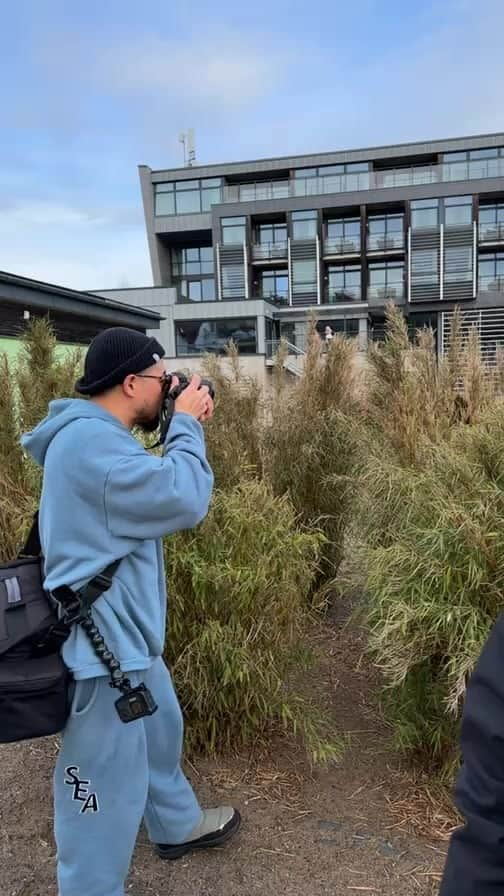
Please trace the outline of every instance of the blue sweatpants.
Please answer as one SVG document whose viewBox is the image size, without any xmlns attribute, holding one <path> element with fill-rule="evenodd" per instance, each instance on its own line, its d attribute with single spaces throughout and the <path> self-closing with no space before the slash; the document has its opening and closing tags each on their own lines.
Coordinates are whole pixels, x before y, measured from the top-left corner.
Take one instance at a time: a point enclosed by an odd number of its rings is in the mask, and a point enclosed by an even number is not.
<svg viewBox="0 0 504 896">
<path fill-rule="evenodd" d="M 182 715 L 168 670 L 160 657 L 148 670 L 127 674 L 133 686 L 143 681 L 153 694 L 159 709 L 151 716 L 128 723 L 120 722 L 114 703 L 121 693 L 109 687 L 109 676 L 78 681 L 54 774 L 55 832 L 57 851 L 59 896 L 124 896 L 124 884 L 142 817 L 152 843 L 182 843 L 201 820 L 201 809 L 190 785 L 180 767 L 183 733 Z"/>
</svg>

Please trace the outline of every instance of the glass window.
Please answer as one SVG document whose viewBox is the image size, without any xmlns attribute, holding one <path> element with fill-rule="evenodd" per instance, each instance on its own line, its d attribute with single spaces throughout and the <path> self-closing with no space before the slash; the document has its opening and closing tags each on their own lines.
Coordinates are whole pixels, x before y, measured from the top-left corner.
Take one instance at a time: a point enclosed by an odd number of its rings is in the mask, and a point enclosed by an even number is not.
<svg viewBox="0 0 504 896">
<path fill-rule="evenodd" d="M 458 196 L 444 199 L 444 213 L 445 225 L 448 227 L 470 225 L 472 222 L 472 196 Z"/>
<path fill-rule="evenodd" d="M 439 202 L 435 199 L 428 199 L 426 200 L 417 200 L 411 202 L 411 225 L 413 229 L 417 229 L 433 227 L 437 227 L 439 223 Z"/>
<path fill-rule="evenodd" d="M 356 301 L 360 300 L 361 294 L 361 269 L 359 265 L 343 265 L 335 266 L 333 265 L 328 268 L 328 294 L 327 298 L 329 303 L 337 302 Z"/>
<path fill-rule="evenodd" d="M 479 240 L 490 242 L 504 240 L 504 202 L 490 205 L 480 206 L 479 213 Z"/>
<path fill-rule="evenodd" d="M 499 154 L 499 148 L 487 148 L 489 149 L 473 150 L 469 150 L 469 158 L 472 160 L 476 160 L 493 158 L 497 158 Z"/>
<path fill-rule="evenodd" d="M 221 219 L 222 239 L 223 244 L 243 244 L 246 239 L 246 216 L 238 216 L 236 217 L 227 217 Z"/>
<path fill-rule="evenodd" d="M 194 302 L 211 301 L 215 301 L 215 284 L 213 278 L 199 280 L 180 280 L 180 295 L 182 300 Z"/>
<path fill-rule="evenodd" d="M 171 250 L 173 276 L 177 277 L 180 276 L 206 274 L 213 274 L 213 247 L 186 247 Z"/>
<path fill-rule="evenodd" d="M 201 200 L 200 191 L 198 190 L 192 190 L 176 193 L 176 209 L 178 214 L 200 213 L 201 209 Z"/>
<path fill-rule="evenodd" d="M 210 178 L 212 179 L 178 181 L 173 183 L 155 184 L 155 215 L 198 213 L 202 211 L 208 211 L 212 205 L 221 201 L 221 178 Z"/>
<path fill-rule="evenodd" d="M 504 252 L 489 254 L 479 255 L 479 289 L 489 291 L 504 291 Z"/>
<path fill-rule="evenodd" d="M 161 183 L 155 185 L 155 215 L 173 215 L 175 212 L 175 206 L 174 187 L 173 183 Z"/>
<path fill-rule="evenodd" d="M 402 298 L 404 294 L 404 264 L 401 262 L 387 262 L 379 264 L 370 264 L 368 270 L 368 298 L 372 297 L 381 299 L 392 298 Z"/>
<path fill-rule="evenodd" d="M 293 282 L 292 287 L 293 295 L 296 295 L 308 293 L 312 294 L 317 292 L 317 272 L 316 259 L 310 260 L 295 260 L 292 264 L 292 270 Z"/>
<path fill-rule="evenodd" d="M 260 245 L 280 243 L 283 243 L 287 241 L 287 227 L 286 223 L 270 223 L 266 224 L 260 224 L 257 228 L 257 240 Z"/>
<path fill-rule="evenodd" d="M 262 272 L 260 280 L 260 290 L 259 295 L 264 298 L 270 298 L 280 300 L 283 302 L 288 302 L 288 277 L 286 269 L 269 269 L 266 271 Z"/>
<path fill-rule="evenodd" d="M 311 168 L 297 169 L 294 172 L 294 176 L 297 178 L 312 177 L 316 177 L 319 169 L 315 168 Z"/>
<path fill-rule="evenodd" d="M 327 220 L 327 233 L 326 250 L 330 251 L 349 252 L 360 252 L 360 218 L 339 218 Z"/>
<path fill-rule="evenodd" d="M 308 211 L 300 211 L 292 213 L 292 227 L 293 239 L 298 239 L 300 240 L 314 238 L 317 234 L 317 212 L 313 210 Z"/>
<path fill-rule="evenodd" d="M 256 337 L 257 323 L 255 318 L 244 319 L 179 321 L 175 322 L 176 350 L 178 355 L 198 354 L 204 352 L 224 354 L 227 346 L 231 340 L 235 342 L 240 353 L 253 354 L 257 352 Z"/>
<path fill-rule="evenodd" d="M 367 247 L 369 251 L 377 251 L 398 248 L 402 248 L 404 241 L 403 231 L 404 229 L 404 216 L 401 214 L 386 214 L 378 216 L 370 216 L 368 219 L 368 234 Z"/>
</svg>

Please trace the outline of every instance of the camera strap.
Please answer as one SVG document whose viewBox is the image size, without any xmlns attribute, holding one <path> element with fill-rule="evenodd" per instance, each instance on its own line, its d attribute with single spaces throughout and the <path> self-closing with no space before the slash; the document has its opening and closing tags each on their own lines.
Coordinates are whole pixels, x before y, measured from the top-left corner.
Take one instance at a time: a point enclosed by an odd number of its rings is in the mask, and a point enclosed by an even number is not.
<svg viewBox="0 0 504 896">
<path fill-rule="evenodd" d="M 157 706 L 152 696 L 143 683 L 133 689 L 130 681 L 121 669 L 119 662 L 105 641 L 93 619 L 91 609 L 96 600 L 112 586 L 114 576 L 121 562 L 121 558 L 108 565 L 103 571 L 95 576 L 82 588 L 76 591 L 65 585 L 59 586 L 50 592 L 52 597 L 63 608 L 63 613 L 58 621 L 47 630 L 42 638 L 33 648 L 33 655 L 41 656 L 59 651 L 69 635 L 74 624 L 79 624 L 87 634 L 96 655 L 110 672 L 110 687 L 119 689 L 122 695 L 114 704 L 122 722 L 128 722 L 156 712 Z M 25 545 L 19 556 L 42 556 L 37 510 Z"/>
</svg>

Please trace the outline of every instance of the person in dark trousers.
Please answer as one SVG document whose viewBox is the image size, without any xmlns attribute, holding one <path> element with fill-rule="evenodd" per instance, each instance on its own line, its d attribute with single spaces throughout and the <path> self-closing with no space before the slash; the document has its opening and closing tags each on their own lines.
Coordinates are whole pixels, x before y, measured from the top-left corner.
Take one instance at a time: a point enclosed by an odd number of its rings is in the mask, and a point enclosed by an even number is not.
<svg viewBox="0 0 504 896">
<path fill-rule="evenodd" d="M 504 613 L 498 619 L 485 645 L 468 684 L 461 726 L 461 746 L 463 761 L 455 789 L 455 802 L 466 822 L 452 834 L 439 896 L 501 896 L 504 892 Z"/>
<path fill-rule="evenodd" d="M 134 687 L 144 682 L 159 707 L 155 713 L 124 724 L 115 708 L 118 692 L 110 687 L 108 669 L 99 661 L 85 632 L 76 624 L 63 647 L 63 658 L 76 680 L 75 690 L 54 773 L 54 800 L 59 896 L 122 896 L 137 833 L 142 819 L 159 857 L 174 859 L 194 849 L 223 844 L 239 828 L 240 814 L 230 807 L 203 810 L 181 768 L 183 725 L 181 710 L 163 657 L 167 607 L 162 537 L 195 526 L 206 516 L 213 487 L 213 475 L 207 460 L 202 423 L 213 415 L 213 401 L 197 375 L 177 398 L 161 456 L 150 455 L 130 431 L 136 425 L 151 433 L 158 427 L 166 386 L 164 350 L 155 339 L 126 328 L 113 328 L 98 334 L 87 351 L 84 374 L 75 389 L 88 398 L 51 401 L 47 418 L 22 439 L 24 447 L 44 468 L 39 520 L 46 588 L 50 591 L 64 584 L 76 590 L 115 560 L 122 559 L 110 587 L 92 606 L 92 618 Z"/>
</svg>

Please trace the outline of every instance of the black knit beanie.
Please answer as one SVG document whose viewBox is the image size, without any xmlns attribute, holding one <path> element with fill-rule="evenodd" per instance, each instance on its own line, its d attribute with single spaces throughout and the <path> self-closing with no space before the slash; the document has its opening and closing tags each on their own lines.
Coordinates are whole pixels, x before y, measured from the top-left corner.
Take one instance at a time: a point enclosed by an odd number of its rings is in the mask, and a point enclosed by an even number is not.
<svg viewBox="0 0 504 896">
<path fill-rule="evenodd" d="M 126 327 L 113 327 L 103 331 L 94 338 L 89 347 L 85 359 L 84 374 L 75 385 L 76 392 L 85 395 L 95 395 L 123 382 L 126 376 L 139 372 L 151 366 L 164 357 L 164 349 L 156 339 Z"/>
</svg>

